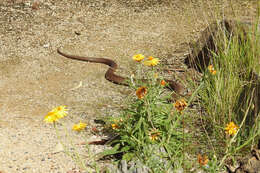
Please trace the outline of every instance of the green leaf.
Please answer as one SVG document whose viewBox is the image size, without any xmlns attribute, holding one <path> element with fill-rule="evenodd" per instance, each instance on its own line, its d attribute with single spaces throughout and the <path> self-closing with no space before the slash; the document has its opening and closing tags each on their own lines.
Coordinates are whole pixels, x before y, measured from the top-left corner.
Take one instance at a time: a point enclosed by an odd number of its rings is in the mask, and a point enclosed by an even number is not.
<svg viewBox="0 0 260 173">
<path fill-rule="evenodd" d="M 122 160 L 126 160 L 127 162 L 132 160 L 134 158 L 135 154 L 133 153 L 127 153 L 123 155 Z"/>
<path fill-rule="evenodd" d="M 137 126 L 133 129 L 132 133 L 133 133 L 138 130 L 140 130 L 143 120 L 143 118 L 141 117 L 136 125 Z"/>
<path fill-rule="evenodd" d="M 124 152 L 128 151 L 132 148 L 129 146 L 125 146 L 119 151 Z"/>
<path fill-rule="evenodd" d="M 120 146 L 120 144 L 118 144 L 116 145 L 111 149 L 106 150 L 98 154 L 100 158 L 107 156 L 117 154 L 122 152 L 119 150 Z"/>
</svg>

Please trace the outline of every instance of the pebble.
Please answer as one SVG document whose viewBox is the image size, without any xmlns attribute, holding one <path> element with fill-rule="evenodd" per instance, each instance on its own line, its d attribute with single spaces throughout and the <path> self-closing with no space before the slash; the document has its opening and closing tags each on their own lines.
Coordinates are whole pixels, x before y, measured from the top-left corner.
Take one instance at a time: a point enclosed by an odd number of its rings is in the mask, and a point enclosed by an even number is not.
<svg viewBox="0 0 260 173">
<path fill-rule="evenodd" d="M 48 43 L 46 44 L 44 44 L 43 47 L 45 48 L 49 48 L 50 44 Z"/>
</svg>

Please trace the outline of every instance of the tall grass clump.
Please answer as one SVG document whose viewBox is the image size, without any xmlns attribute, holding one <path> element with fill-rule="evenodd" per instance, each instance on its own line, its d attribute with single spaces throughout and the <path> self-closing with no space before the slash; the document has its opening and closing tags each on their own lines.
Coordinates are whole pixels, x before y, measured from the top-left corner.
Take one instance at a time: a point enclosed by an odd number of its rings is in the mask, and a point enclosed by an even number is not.
<svg viewBox="0 0 260 173">
<path fill-rule="evenodd" d="M 207 135 L 207 139 L 212 145 L 214 153 L 219 159 L 219 166 L 223 165 L 224 160 L 229 156 L 235 156 L 239 153 L 244 153 L 241 151 L 246 151 L 255 145 L 260 134 L 259 113 L 259 100 L 260 96 L 259 91 L 260 87 L 259 72 L 259 59 L 260 55 L 259 46 L 259 23 L 256 22 L 255 26 L 249 32 L 245 32 L 243 28 L 235 28 L 236 30 L 230 34 L 224 34 L 220 37 L 215 39 L 215 43 L 218 49 L 218 53 L 213 53 L 213 57 L 210 66 L 206 70 L 203 77 L 203 85 L 201 90 L 199 91 L 200 103 L 206 114 L 202 117 Z M 221 32 L 227 32 L 224 28 Z"/>
</svg>

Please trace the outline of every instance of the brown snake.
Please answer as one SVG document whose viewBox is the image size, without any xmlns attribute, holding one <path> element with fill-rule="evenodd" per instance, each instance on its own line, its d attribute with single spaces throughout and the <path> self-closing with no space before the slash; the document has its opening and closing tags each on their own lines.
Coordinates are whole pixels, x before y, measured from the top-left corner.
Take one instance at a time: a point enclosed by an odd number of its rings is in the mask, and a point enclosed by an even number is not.
<svg viewBox="0 0 260 173">
<path fill-rule="evenodd" d="M 120 76 L 115 74 L 116 69 L 117 71 L 118 65 L 113 60 L 105 58 L 100 58 L 81 56 L 76 55 L 72 55 L 62 52 L 58 47 L 57 51 L 59 54 L 67 58 L 83 61 L 97 63 L 105 64 L 109 66 L 109 67 L 105 74 L 105 77 L 107 80 L 116 84 L 128 86 L 130 85 L 127 82 L 127 78 Z M 179 94 L 181 94 L 183 89 L 183 86 L 180 84 L 174 81 L 170 80 L 165 80 L 168 85 L 168 88 L 174 91 Z M 141 81 L 143 82 L 147 82 L 146 78 Z"/>
</svg>

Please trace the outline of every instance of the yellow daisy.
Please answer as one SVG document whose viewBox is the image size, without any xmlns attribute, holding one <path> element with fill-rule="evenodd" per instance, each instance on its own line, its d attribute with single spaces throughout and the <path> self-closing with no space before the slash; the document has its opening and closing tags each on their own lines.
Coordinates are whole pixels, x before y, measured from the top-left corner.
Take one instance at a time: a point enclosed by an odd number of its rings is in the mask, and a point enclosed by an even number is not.
<svg viewBox="0 0 260 173">
<path fill-rule="evenodd" d="M 72 128 L 72 129 L 76 131 L 80 131 L 86 128 L 86 123 L 79 122 L 78 124 L 74 124 Z"/>
<path fill-rule="evenodd" d="M 67 106 L 59 106 L 55 108 L 51 111 L 54 112 L 56 114 L 59 119 L 64 117 L 67 116 L 67 110 L 69 109 L 64 108 Z"/>
<path fill-rule="evenodd" d="M 54 112 L 50 112 L 44 117 L 44 121 L 47 123 L 51 123 L 55 122 L 59 119 L 55 113 Z"/>
<path fill-rule="evenodd" d="M 234 122 L 229 122 L 231 123 L 227 124 L 226 129 L 225 127 L 226 134 L 233 135 L 237 133 L 238 127 Z"/>
<path fill-rule="evenodd" d="M 134 58 L 132 59 L 138 62 L 142 61 L 144 59 L 144 55 L 140 54 L 136 54 L 138 55 L 135 55 L 131 58 Z"/>
<path fill-rule="evenodd" d="M 48 123 L 52 123 L 58 121 L 59 119 L 65 117 L 63 116 L 67 116 L 67 110 L 69 110 L 64 108 L 67 106 L 59 106 L 55 108 L 51 111 L 44 117 L 44 121 Z"/>
<path fill-rule="evenodd" d="M 147 66 L 155 66 L 159 63 L 159 59 L 157 58 L 155 58 L 151 56 L 147 59 L 149 60 L 144 61 L 144 65 Z"/>
</svg>

